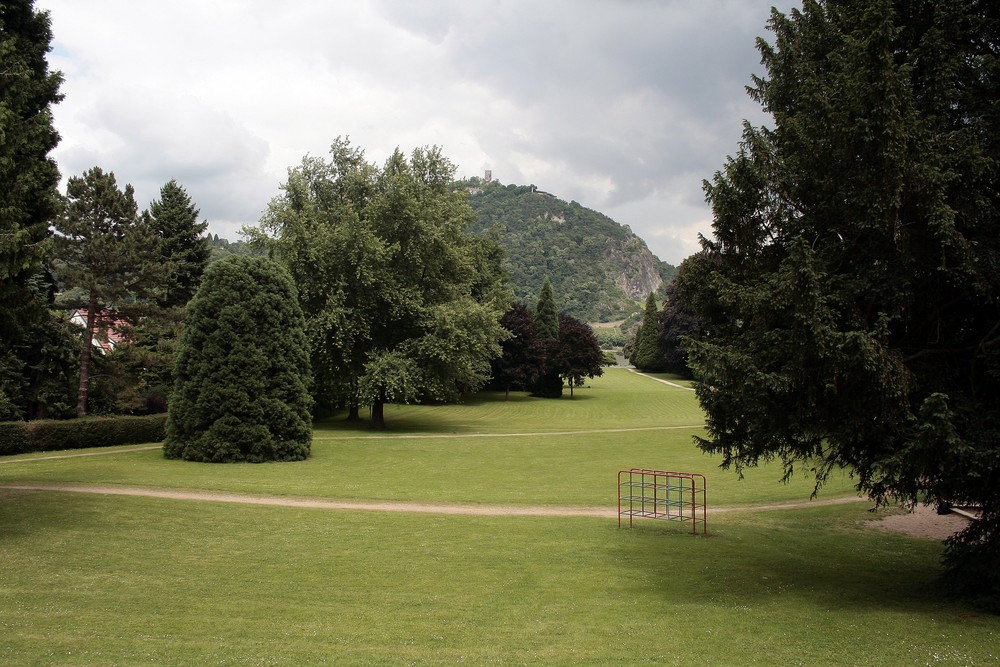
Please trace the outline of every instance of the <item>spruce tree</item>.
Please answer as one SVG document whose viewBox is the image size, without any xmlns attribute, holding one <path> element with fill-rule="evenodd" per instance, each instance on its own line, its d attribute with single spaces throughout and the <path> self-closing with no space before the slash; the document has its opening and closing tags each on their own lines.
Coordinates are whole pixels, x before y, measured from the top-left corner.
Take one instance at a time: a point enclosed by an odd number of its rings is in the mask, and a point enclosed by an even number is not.
<svg viewBox="0 0 1000 667">
<path fill-rule="evenodd" d="M 183 306 L 189 301 L 197 289 L 211 253 L 207 238 L 203 236 L 208 225 L 207 221 L 198 222 L 199 211 L 193 204 L 189 195 L 175 180 L 171 180 L 161 188 L 159 199 L 151 202 L 148 212 L 152 231 L 160 238 L 159 250 L 164 263 L 169 264 L 171 273 L 159 302 L 164 307 Z"/>
<path fill-rule="evenodd" d="M 164 456 L 204 462 L 253 462 L 303 460 L 309 456 L 311 437 L 311 414 L 309 350 L 303 316 L 292 280 L 281 264 L 263 257 L 230 256 L 212 264 L 206 271 L 202 285 L 188 306 L 188 314 L 175 367 L 175 388 L 170 398 Z"/>
</svg>

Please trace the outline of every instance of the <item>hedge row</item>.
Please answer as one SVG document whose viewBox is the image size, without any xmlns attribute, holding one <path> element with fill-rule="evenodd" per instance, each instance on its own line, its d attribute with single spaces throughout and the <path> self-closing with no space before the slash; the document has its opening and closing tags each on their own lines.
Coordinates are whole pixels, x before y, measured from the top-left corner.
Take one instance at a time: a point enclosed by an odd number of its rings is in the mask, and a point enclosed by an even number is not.
<svg viewBox="0 0 1000 667">
<path fill-rule="evenodd" d="M 27 422 L 0 422 L 0 455 L 39 451 L 47 451 L 155 442 L 161 442 L 165 437 L 166 413 L 146 416 L 89 417 L 69 420 L 42 420 Z"/>
</svg>

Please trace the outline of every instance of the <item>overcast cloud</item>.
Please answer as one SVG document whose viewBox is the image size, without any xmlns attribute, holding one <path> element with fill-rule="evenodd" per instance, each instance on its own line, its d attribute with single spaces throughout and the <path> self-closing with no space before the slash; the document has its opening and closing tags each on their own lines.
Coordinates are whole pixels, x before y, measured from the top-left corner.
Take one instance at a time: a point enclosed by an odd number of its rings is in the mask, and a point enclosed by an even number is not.
<svg viewBox="0 0 1000 667">
<path fill-rule="evenodd" d="M 175 178 L 189 193 L 213 233 L 236 241 L 241 225 L 254 224 L 288 173 L 307 154 L 325 157 L 336 136 L 347 136 L 375 162 L 381 162 L 394 150 L 436 144 L 458 165 L 458 176 L 481 176 L 486 168 L 503 183 L 528 184 L 605 213 L 633 229 L 659 258 L 675 264 L 697 250 L 697 233 L 709 234 L 711 217 L 700 187 L 736 149 L 744 117 L 757 124 L 765 119 L 743 91 L 753 73 L 762 73 L 754 38 L 764 35 L 771 4 L 784 11 L 796 3 L 749 0 L 433 0 L 290 0 L 282 6 L 261 0 L 36 0 L 36 8 L 50 10 L 54 35 L 50 66 L 63 72 L 65 100 L 55 107 L 55 123 L 63 139 L 54 154 L 65 179 L 98 165 L 135 187 L 140 208 L 148 207 L 165 182 Z"/>
</svg>

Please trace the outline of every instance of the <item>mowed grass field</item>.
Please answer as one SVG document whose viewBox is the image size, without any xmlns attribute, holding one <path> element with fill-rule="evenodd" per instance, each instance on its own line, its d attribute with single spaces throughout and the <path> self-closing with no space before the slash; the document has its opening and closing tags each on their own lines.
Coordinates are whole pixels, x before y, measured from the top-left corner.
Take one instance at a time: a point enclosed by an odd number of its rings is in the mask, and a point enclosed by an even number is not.
<svg viewBox="0 0 1000 667">
<path fill-rule="evenodd" d="M 0 488 L 0 664 L 21 665 L 601 664 L 732 665 L 1000 665 L 1000 621 L 948 598 L 937 584 L 941 543 L 873 530 L 866 501 L 759 512 L 753 506 L 808 500 L 813 485 L 803 475 L 782 486 L 777 467 L 754 470 L 742 481 L 691 445 L 703 419 L 692 393 L 617 369 L 560 401 L 487 394 L 461 406 L 390 406 L 386 434 L 335 422 L 317 425 L 311 459 L 297 464 L 215 465 L 165 461 L 157 449 L 75 452 L 0 459 L 0 484 L 94 485 L 219 492 L 281 497 L 615 509 L 617 470 L 637 466 L 706 473 L 710 505 L 744 509 L 709 516 L 709 537 L 692 536 L 685 525 L 644 521 L 620 530 L 615 519 L 351 511 Z M 818 499 L 853 496 L 849 479 L 833 480 Z"/>
</svg>

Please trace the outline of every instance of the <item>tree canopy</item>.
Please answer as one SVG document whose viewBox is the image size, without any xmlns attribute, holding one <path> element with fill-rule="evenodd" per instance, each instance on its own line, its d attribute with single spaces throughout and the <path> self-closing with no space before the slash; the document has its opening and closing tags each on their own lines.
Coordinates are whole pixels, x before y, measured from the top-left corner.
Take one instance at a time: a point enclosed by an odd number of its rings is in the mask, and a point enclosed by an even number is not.
<svg viewBox="0 0 1000 667">
<path fill-rule="evenodd" d="M 142 303 L 151 300 L 163 284 L 166 267 L 160 262 L 157 239 L 148 225 L 138 215 L 132 185 L 119 189 L 114 173 L 94 167 L 81 176 L 68 178 L 66 206 L 62 214 L 55 222 L 55 266 L 61 287 L 72 292 L 67 298 L 67 304 L 86 309 L 87 319 L 82 342 L 77 407 L 78 417 L 87 414 L 92 348 L 92 337 L 99 320 L 114 321 L 120 312 L 141 307 Z"/>
<path fill-rule="evenodd" d="M 713 210 L 713 238 L 703 240 L 704 253 L 694 257 L 690 280 L 680 281 L 681 298 L 702 318 L 703 332 L 690 349 L 691 363 L 701 380 L 696 392 L 708 415 L 708 436 L 700 444 L 738 469 L 777 456 L 790 474 L 797 466 L 812 469 L 821 481 L 830 470 L 844 467 L 855 473 L 859 488 L 878 502 L 940 500 L 981 506 L 981 516 L 949 544 L 947 559 L 956 582 L 1000 609 L 1000 221 L 998 205 L 1000 62 L 1000 10 L 990 2 L 939 3 L 921 0 L 805 1 L 801 11 L 771 14 L 774 44 L 758 41 L 767 75 L 756 79 L 749 93 L 774 118 L 774 129 L 745 126 L 741 148 L 704 187 Z"/>
<path fill-rule="evenodd" d="M 316 400 L 322 404 L 371 405 L 373 426 L 384 427 L 383 404 L 432 400 L 453 400 L 480 387 L 489 376 L 489 361 L 500 353 L 499 342 L 506 336 L 499 322 L 510 301 L 496 246 L 488 237 L 476 237 L 466 230 L 472 215 L 465 194 L 450 187 L 455 168 L 437 147 L 416 149 L 409 158 L 397 149 L 380 168 L 367 162 L 362 151 L 340 138 L 333 144 L 329 162 L 307 157 L 299 168 L 291 170 L 283 194 L 273 200 L 259 227 L 247 230 L 255 242 L 268 248 L 289 268 L 297 285 L 307 322 L 316 377 Z"/>
<path fill-rule="evenodd" d="M 152 201 L 148 211 L 150 228 L 160 241 L 159 248 L 164 264 L 169 265 L 170 275 L 163 294 L 158 300 L 162 306 L 170 307 L 183 306 L 193 297 L 209 259 L 210 251 L 207 238 L 203 236 L 208 225 L 207 221 L 198 222 L 199 213 L 186 190 L 172 179 L 161 188 L 159 199 Z"/>
<path fill-rule="evenodd" d="M 189 312 L 176 362 L 174 391 L 170 399 L 164 455 L 169 458 L 208 462 L 251 462 L 303 460 L 309 456 L 311 437 L 311 414 L 309 353 L 304 321 L 293 282 L 281 265 L 271 259 L 234 256 L 215 262 L 205 273 L 204 282 L 189 305 Z"/>
<path fill-rule="evenodd" d="M 49 154 L 57 145 L 59 137 L 53 126 L 51 107 L 62 99 L 59 90 L 62 78 L 59 72 L 49 72 L 47 59 L 52 37 L 48 12 L 36 12 L 31 0 L 0 3 L 0 151 L 0 419 L 18 419 L 45 409 L 41 396 L 52 400 L 51 387 L 42 390 L 41 385 L 49 383 L 38 372 L 41 367 L 55 368 L 57 358 L 47 353 L 52 347 L 42 342 L 60 337 L 46 310 L 51 281 L 44 272 L 51 245 L 49 223 L 59 210 L 58 168 Z"/>
<path fill-rule="evenodd" d="M 643 319 L 635 334 L 634 340 L 630 348 L 628 359 L 635 367 L 642 371 L 653 372 L 663 371 L 665 367 L 664 355 L 660 343 L 662 332 L 662 323 L 658 313 L 655 295 L 650 292 L 645 305 Z"/>
<path fill-rule="evenodd" d="M 551 348 L 550 356 L 546 362 L 549 369 L 565 380 L 570 389 L 570 396 L 572 399 L 574 387 L 583 384 L 583 377 L 595 378 L 603 375 L 604 354 L 590 326 L 565 313 L 560 313 L 559 318 L 559 330 L 557 344 Z"/>
</svg>

